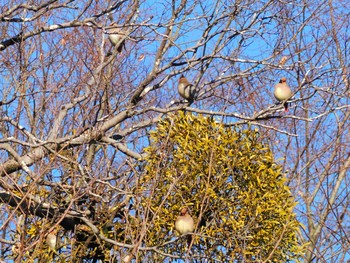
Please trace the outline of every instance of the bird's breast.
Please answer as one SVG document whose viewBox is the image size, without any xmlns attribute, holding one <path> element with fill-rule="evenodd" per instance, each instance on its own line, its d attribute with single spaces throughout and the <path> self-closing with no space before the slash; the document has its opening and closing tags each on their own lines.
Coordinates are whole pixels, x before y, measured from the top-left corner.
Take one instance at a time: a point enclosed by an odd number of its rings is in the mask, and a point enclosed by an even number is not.
<svg viewBox="0 0 350 263">
<path fill-rule="evenodd" d="M 194 226 L 193 221 L 192 221 L 185 219 L 181 219 L 176 221 L 175 226 L 176 230 L 181 234 L 185 234 L 193 232 L 194 228 Z"/>
<path fill-rule="evenodd" d="M 286 88 L 285 89 L 280 87 L 276 87 L 274 93 L 275 98 L 280 101 L 285 100 L 291 97 L 292 94 L 290 89 Z"/>
<path fill-rule="evenodd" d="M 121 36 L 117 34 L 110 34 L 108 35 L 109 39 L 113 45 L 115 45 L 119 43 L 121 39 Z"/>
</svg>

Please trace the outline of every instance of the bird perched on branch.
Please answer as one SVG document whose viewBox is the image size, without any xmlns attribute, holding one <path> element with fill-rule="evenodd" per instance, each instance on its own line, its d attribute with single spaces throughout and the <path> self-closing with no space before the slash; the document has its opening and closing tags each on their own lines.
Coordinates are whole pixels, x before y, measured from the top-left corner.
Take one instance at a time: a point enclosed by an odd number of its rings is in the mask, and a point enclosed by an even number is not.
<svg viewBox="0 0 350 263">
<path fill-rule="evenodd" d="M 194 100 L 195 94 L 195 87 L 183 76 L 185 75 L 181 75 L 179 80 L 178 87 L 178 91 L 181 96 L 188 101 L 191 102 Z"/>
<path fill-rule="evenodd" d="M 288 110 L 288 104 L 286 100 L 287 100 L 292 96 L 292 92 L 289 86 L 287 85 L 285 76 L 284 77 L 280 79 L 279 84 L 278 82 L 275 86 L 274 93 L 275 98 L 279 101 L 285 101 L 284 104 L 283 103 L 286 113 Z"/>
<path fill-rule="evenodd" d="M 109 26 L 113 28 L 111 28 L 107 29 L 106 33 L 108 34 L 108 37 L 111 43 L 114 47 L 117 47 L 117 50 L 120 54 L 122 50 L 124 47 L 125 49 L 125 38 L 126 34 L 121 28 L 117 28 L 118 24 L 114 23 L 113 23 Z"/>
<path fill-rule="evenodd" d="M 286 56 L 284 56 L 280 59 L 279 64 L 281 66 L 283 66 L 286 62 L 288 59 L 288 57 Z"/>
<path fill-rule="evenodd" d="M 190 215 L 189 213 L 189 209 L 187 207 L 183 207 L 185 208 L 182 208 L 180 214 L 177 218 L 175 224 L 175 228 L 180 234 L 185 235 L 183 234 L 188 234 L 193 232 L 195 227 L 193 219 Z M 189 246 L 192 240 L 192 237 L 190 235 L 186 238 Z"/>
</svg>

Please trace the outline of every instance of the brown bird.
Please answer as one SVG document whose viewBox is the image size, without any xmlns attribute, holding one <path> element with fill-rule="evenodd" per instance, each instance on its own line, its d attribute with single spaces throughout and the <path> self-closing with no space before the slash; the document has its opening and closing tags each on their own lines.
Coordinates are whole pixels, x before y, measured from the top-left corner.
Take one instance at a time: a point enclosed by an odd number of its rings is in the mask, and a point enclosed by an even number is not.
<svg viewBox="0 0 350 263">
<path fill-rule="evenodd" d="M 181 75 L 179 80 L 178 87 L 178 91 L 179 93 L 182 97 L 190 102 L 192 102 L 195 96 L 195 87 L 183 76 L 185 75 Z"/>
<path fill-rule="evenodd" d="M 285 76 L 284 77 L 280 79 L 279 83 L 278 83 L 275 85 L 274 94 L 275 97 L 278 101 L 287 101 L 283 104 L 286 112 L 288 111 L 288 105 L 287 100 L 292 96 L 292 92 L 289 86 L 287 85 Z"/>
<path fill-rule="evenodd" d="M 118 28 L 115 27 L 119 25 L 115 24 L 117 23 L 113 23 L 109 26 L 114 27 L 109 29 L 106 32 L 111 43 L 114 47 L 117 46 L 117 50 L 120 54 L 122 50 L 124 47 L 125 49 L 125 38 L 126 34 L 125 33 L 122 29 Z"/>
<path fill-rule="evenodd" d="M 280 59 L 279 64 L 281 66 L 283 66 L 286 62 L 288 59 L 288 57 L 286 56 L 284 56 Z"/>
<path fill-rule="evenodd" d="M 46 243 L 50 249 L 54 251 L 55 252 L 57 240 L 57 230 L 54 230 L 48 234 L 46 238 Z"/>
<path fill-rule="evenodd" d="M 175 224 L 175 228 L 180 234 L 185 235 L 183 234 L 188 234 L 193 232 L 195 227 L 193 219 L 188 212 L 189 211 L 187 207 L 183 207 L 185 208 L 182 208 L 180 214 L 177 218 Z M 192 236 L 191 238 L 190 234 L 187 238 L 188 245 L 190 245 L 192 240 Z"/>
</svg>

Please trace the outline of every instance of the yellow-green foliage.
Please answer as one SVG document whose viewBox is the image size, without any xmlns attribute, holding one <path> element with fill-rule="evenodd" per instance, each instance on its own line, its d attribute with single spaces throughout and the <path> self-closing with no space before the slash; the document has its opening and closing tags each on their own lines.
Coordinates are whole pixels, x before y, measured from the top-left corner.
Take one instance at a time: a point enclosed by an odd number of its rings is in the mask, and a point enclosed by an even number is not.
<svg viewBox="0 0 350 263">
<path fill-rule="evenodd" d="M 146 159 L 145 176 L 141 180 L 142 206 L 149 224 L 144 241 L 150 246 L 160 245 L 174 239 L 174 223 L 181 207 L 188 206 L 197 225 L 195 241 L 191 250 L 226 262 L 286 262 L 300 255 L 302 248 L 298 245 L 297 234 L 299 224 L 293 212 L 295 203 L 285 182 L 281 169 L 276 163 L 268 146 L 263 143 L 258 131 L 249 129 L 241 131 L 226 127 L 211 118 L 181 113 L 167 118 L 160 123 L 155 131 L 151 132 L 151 144 L 145 151 L 149 154 Z M 163 247 L 162 251 L 176 255 L 184 254 L 184 239 L 180 239 Z"/>
</svg>

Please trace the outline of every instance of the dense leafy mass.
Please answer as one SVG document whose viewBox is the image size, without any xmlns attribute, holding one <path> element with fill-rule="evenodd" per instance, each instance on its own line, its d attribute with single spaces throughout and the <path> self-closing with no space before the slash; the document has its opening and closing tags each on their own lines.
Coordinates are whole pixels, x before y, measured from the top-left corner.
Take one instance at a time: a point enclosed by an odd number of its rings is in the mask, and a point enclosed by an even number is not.
<svg viewBox="0 0 350 263">
<path fill-rule="evenodd" d="M 269 148 L 263 143 L 258 131 L 249 129 L 242 130 L 225 126 L 211 118 L 181 112 L 178 114 L 165 118 L 151 134 L 151 144 L 146 150 L 148 155 L 145 168 L 147 174 L 141 180 L 140 193 L 142 197 L 141 203 L 149 219 L 145 241 L 148 246 L 161 246 L 165 253 L 184 258 L 189 252 L 184 237 L 175 238 L 174 223 L 181 207 L 188 206 L 196 223 L 194 242 L 190 248 L 192 258 L 209 258 L 224 262 L 286 262 L 297 258 L 302 252 L 302 247 L 298 242 L 298 230 L 300 226 L 293 212 L 295 202 L 285 182 L 285 178 L 279 166 L 275 163 L 273 155 Z M 158 255 L 157 261 L 163 256 Z"/>
</svg>

